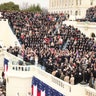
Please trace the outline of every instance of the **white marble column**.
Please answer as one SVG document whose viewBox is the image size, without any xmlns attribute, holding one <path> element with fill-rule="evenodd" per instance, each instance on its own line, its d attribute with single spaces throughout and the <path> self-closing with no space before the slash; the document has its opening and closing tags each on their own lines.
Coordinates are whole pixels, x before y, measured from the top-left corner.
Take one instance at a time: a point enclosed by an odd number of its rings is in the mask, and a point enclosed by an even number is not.
<svg viewBox="0 0 96 96">
<path fill-rule="evenodd" d="M 53 0 L 51 0 L 51 6 L 53 9 Z"/>
<path fill-rule="evenodd" d="M 71 0 L 71 6 L 73 6 L 74 2 L 74 0 Z"/>
<path fill-rule="evenodd" d="M 62 0 L 60 0 L 60 8 L 62 8 Z"/>
<path fill-rule="evenodd" d="M 55 0 L 56 7 L 57 9 L 57 0 Z"/>
<path fill-rule="evenodd" d="M 54 2 L 55 4 L 54 0 L 53 1 L 53 9 L 54 7 Z"/>
<path fill-rule="evenodd" d="M 54 6 L 56 9 L 56 0 L 54 0 Z"/>
<path fill-rule="evenodd" d="M 49 0 L 49 8 L 51 8 L 51 0 Z"/>
<path fill-rule="evenodd" d="M 59 6 L 59 0 L 57 0 L 57 9 Z"/>
<path fill-rule="evenodd" d="M 66 6 L 70 6 L 71 5 L 71 1 L 70 3 L 71 0 L 68 0 L 68 5 Z"/>
<path fill-rule="evenodd" d="M 65 8 L 67 5 L 67 0 L 65 0 Z"/>
<path fill-rule="evenodd" d="M 76 0 L 73 0 L 73 6 L 76 6 Z"/>
<path fill-rule="evenodd" d="M 76 0 L 76 6 L 78 6 L 78 0 Z"/>
<path fill-rule="evenodd" d="M 70 0 L 70 6 L 72 6 L 72 4 L 73 0 Z"/>
<path fill-rule="evenodd" d="M 82 5 L 82 0 L 80 0 L 80 5 Z"/>
<path fill-rule="evenodd" d="M 63 7 L 65 7 L 65 0 L 63 0 Z"/>
<path fill-rule="evenodd" d="M 53 0 L 53 7 L 55 7 L 55 0 Z"/>
<path fill-rule="evenodd" d="M 70 0 L 67 0 L 67 7 L 70 6 Z"/>
<path fill-rule="evenodd" d="M 61 5 L 63 9 L 63 1 L 65 0 L 61 0 Z"/>
<path fill-rule="evenodd" d="M 64 6 L 64 0 L 62 0 L 62 9 Z"/>
</svg>

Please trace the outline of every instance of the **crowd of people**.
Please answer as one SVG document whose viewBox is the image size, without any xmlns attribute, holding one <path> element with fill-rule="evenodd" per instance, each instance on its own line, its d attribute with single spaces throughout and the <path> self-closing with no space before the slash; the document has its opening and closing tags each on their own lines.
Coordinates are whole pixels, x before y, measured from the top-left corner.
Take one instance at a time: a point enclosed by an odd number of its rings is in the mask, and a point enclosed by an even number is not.
<svg viewBox="0 0 96 96">
<path fill-rule="evenodd" d="M 66 24 L 62 24 L 63 21 L 66 20 L 66 16 L 63 13 L 59 14 L 49 14 L 39 13 L 19 12 L 2 12 L 3 18 L 5 18 L 9 20 L 8 22 L 14 33 L 17 37 L 20 43 L 21 43 L 21 47 L 20 49 L 17 45 L 14 49 L 11 45 L 7 50 L 9 52 L 15 55 L 16 56 L 21 55 L 24 61 L 29 62 L 33 64 L 35 64 L 37 59 L 38 64 L 45 67 L 46 72 L 47 72 L 71 84 L 76 84 L 80 83 L 84 80 L 87 83 L 89 83 L 89 86 L 95 88 L 96 88 L 96 40 L 95 42 L 94 38 L 89 38 L 81 32 L 78 28 L 74 28 L 74 26 L 66 26 Z M 94 78 L 94 85 L 93 87 L 92 81 L 93 79 L 91 78 Z"/>
<path fill-rule="evenodd" d="M 85 22 L 87 21 L 92 22 L 96 22 L 96 6 L 92 6 L 94 7 L 91 7 L 86 10 L 86 14 L 85 18 L 80 19 L 76 19 L 76 21 Z"/>
<path fill-rule="evenodd" d="M 86 20 L 90 21 L 91 22 L 96 22 L 96 6 L 92 7 L 90 7 L 86 12 Z"/>
<path fill-rule="evenodd" d="M 3 71 L 0 77 L 0 96 L 6 96 L 6 79 L 4 77 L 4 73 Z"/>
</svg>

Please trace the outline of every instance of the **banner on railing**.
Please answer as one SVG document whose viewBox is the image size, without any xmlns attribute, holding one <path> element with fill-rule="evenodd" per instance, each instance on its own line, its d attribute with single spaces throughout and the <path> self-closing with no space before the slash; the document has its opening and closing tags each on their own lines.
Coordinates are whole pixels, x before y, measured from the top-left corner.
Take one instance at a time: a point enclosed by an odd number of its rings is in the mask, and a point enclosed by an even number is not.
<svg viewBox="0 0 96 96">
<path fill-rule="evenodd" d="M 51 87 L 40 80 L 35 77 L 33 77 L 32 80 L 32 96 L 64 96 L 64 95 Z"/>
</svg>

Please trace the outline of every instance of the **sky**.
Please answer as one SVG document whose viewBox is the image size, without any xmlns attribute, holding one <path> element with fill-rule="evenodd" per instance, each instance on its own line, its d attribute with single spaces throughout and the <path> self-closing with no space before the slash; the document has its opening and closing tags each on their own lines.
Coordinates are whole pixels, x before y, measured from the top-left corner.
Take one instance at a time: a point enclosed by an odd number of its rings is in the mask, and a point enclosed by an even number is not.
<svg viewBox="0 0 96 96">
<path fill-rule="evenodd" d="M 43 8 L 48 8 L 49 2 L 48 1 L 50 0 L 0 0 L 0 4 L 3 3 L 12 1 L 13 2 L 16 4 L 19 4 L 21 9 L 22 8 L 25 6 L 28 6 L 34 4 L 38 4 Z"/>
</svg>

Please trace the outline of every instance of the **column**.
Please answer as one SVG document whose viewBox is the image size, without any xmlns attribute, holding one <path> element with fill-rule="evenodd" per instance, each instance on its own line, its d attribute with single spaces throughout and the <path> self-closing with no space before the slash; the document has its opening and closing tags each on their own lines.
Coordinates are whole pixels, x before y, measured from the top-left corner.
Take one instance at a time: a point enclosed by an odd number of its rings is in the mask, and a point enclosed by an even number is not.
<svg viewBox="0 0 96 96">
<path fill-rule="evenodd" d="M 78 0 L 76 0 L 76 6 L 78 6 Z"/>
<path fill-rule="evenodd" d="M 58 4 L 59 0 L 57 0 L 57 9 L 59 6 L 59 2 Z"/>
<path fill-rule="evenodd" d="M 52 0 L 49 0 L 49 8 L 53 7 L 52 6 Z"/>
<path fill-rule="evenodd" d="M 54 0 L 54 6 L 56 9 L 56 0 Z"/>
<path fill-rule="evenodd" d="M 67 0 L 67 6 L 70 6 L 70 0 Z"/>
<path fill-rule="evenodd" d="M 63 1 L 65 0 L 61 0 L 61 8 L 63 8 Z"/>
<path fill-rule="evenodd" d="M 49 0 L 49 9 L 51 6 L 51 0 Z"/>
<path fill-rule="evenodd" d="M 80 0 L 80 5 L 83 3 L 81 1 L 83 0 Z"/>
<path fill-rule="evenodd" d="M 62 0 L 62 9 L 64 6 L 64 0 Z"/>
<path fill-rule="evenodd" d="M 62 4 L 61 6 L 62 6 L 63 9 L 63 1 L 65 0 L 61 0 Z"/>
<path fill-rule="evenodd" d="M 65 9 L 65 0 L 63 0 L 63 6 Z"/>
<path fill-rule="evenodd" d="M 65 6 L 67 6 L 67 0 L 65 0 Z"/>
<path fill-rule="evenodd" d="M 52 4 L 53 2 L 53 9 L 54 7 L 54 0 L 53 0 Z"/>
<path fill-rule="evenodd" d="M 55 9 L 57 5 L 57 4 L 56 0 L 55 1 Z"/>
<path fill-rule="evenodd" d="M 74 4 L 74 0 L 71 0 L 71 6 L 75 5 Z"/>
<path fill-rule="evenodd" d="M 71 0 L 68 1 L 68 6 L 72 5 L 71 4 Z"/>
<path fill-rule="evenodd" d="M 62 0 L 60 0 L 60 8 L 62 8 Z"/>
<path fill-rule="evenodd" d="M 53 0 L 50 0 L 52 9 L 53 7 L 53 2 L 52 4 Z"/>
<path fill-rule="evenodd" d="M 55 9 L 56 3 L 55 5 L 55 0 L 53 0 L 53 6 Z"/>
<path fill-rule="evenodd" d="M 73 0 L 73 6 L 76 6 L 76 0 Z"/>
</svg>

